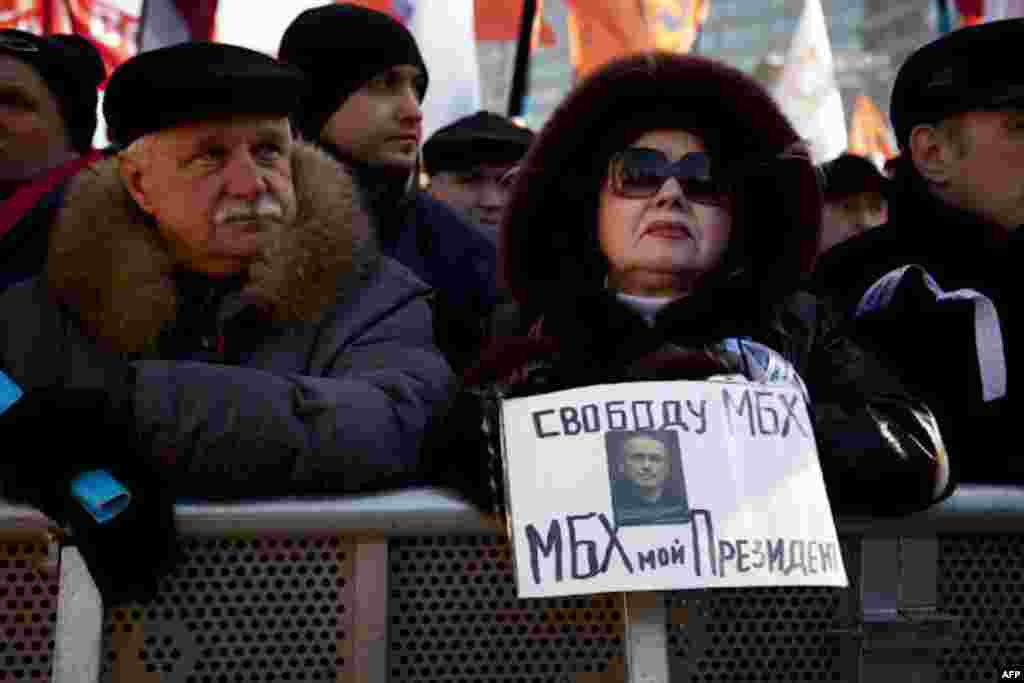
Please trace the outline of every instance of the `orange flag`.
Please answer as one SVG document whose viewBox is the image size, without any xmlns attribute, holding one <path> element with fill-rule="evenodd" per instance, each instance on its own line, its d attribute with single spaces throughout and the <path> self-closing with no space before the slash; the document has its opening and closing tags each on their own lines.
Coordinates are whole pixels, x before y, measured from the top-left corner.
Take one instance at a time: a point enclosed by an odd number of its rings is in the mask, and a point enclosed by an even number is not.
<svg viewBox="0 0 1024 683">
<path fill-rule="evenodd" d="M 864 95 L 860 95 L 856 98 L 851 119 L 848 146 L 848 152 L 871 159 L 880 169 L 884 166 L 885 161 L 897 156 L 897 148 L 892 130 L 882 113 L 870 98 Z"/>
<path fill-rule="evenodd" d="M 687 52 L 691 49 L 701 24 L 706 19 L 710 0 L 568 0 L 568 29 L 570 40 L 570 54 L 578 79 L 609 61 L 629 54 L 656 49 Z"/>
</svg>

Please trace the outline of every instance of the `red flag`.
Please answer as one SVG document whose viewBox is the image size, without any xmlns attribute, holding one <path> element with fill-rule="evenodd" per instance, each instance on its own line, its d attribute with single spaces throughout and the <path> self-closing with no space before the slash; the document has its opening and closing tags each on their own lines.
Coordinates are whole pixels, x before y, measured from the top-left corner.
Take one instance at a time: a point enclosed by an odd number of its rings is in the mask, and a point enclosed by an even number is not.
<svg viewBox="0 0 1024 683">
<path fill-rule="evenodd" d="M 387 14 L 404 23 L 406 18 L 402 17 L 400 10 L 402 9 L 395 0 L 355 0 L 351 3 Z M 335 4 L 340 4 L 344 0 L 335 0 Z"/>
<path fill-rule="evenodd" d="M 104 61 L 108 74 L 121 63 L 132 56 L 136 49 L 139 18 L 122 10 L 109 0 L 0 0 L 0 28 L 14 28 L 39 34 L 62 33 L 76 33 L 88 39 L 96 46 Z"/>
<path fill-rule="evenodd" d="M 119 65 L 134 55 L 136 51 L 139 17 L 125 12 L 112 3 L 101 0 L 67 0 L 64 4 L 65 9 L 70 11 L 68 32 L 75 33 L 90 39 L 99 51 L 105 63 L 108 75 Z"/>
<path fill-rule="evenodd" d="M 961 26 L 968 26 L 973 25 L 982 21 L 985 13 L 985 0 L 956 0 L 956 6 L 961 18 Z"/>
<path fill-rule="evenodd" d="M 35 0 L 0 0 L 0 28 L 7 29 L 13 28 L 37 34 L 44 34 L 44 19 L 43 4 Z"/>
</svg>

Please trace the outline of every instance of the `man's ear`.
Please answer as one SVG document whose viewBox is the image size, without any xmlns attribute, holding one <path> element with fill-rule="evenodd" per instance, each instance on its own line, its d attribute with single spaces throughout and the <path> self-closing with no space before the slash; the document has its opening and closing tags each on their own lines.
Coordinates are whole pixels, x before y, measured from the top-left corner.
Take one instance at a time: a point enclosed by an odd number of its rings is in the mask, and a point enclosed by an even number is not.
<svg viewBox="0 0 1024 683">
<path fill-rule="evenodd" d="M 147 214 L 152 213 L 153 201 L 146 178 L 146 164 L 134 154 L 122 153 L 117 156 L 118 171 L 125 188 L 137 205 Z"/>
<path fill-rule="evenodd" d="M 947 134 L 932 124 L 920 124 L 912 129 L 909 139 L 909 146 L 912 162 L 922 176 L 927 180 L 938 185 L 945 185 L 953 171 L 952 163 L 959 154 L 954 143 Z"/>
</svg>

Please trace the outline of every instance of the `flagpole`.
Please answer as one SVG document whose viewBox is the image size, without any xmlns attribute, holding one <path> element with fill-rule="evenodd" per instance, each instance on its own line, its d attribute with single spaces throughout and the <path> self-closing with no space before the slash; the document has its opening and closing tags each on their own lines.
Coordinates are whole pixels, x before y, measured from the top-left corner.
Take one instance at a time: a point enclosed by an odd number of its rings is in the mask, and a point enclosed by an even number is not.
<svg viewBox="0 0 1024 683">
<path fill-rule="evenodd" d="M 537 0 L 524 0 L 523 7 L 517 42 L 514 71 L 509 95 L 508 114 L 509 118 L 522 116 L 524 112 L 524 103 L 528 88 L 529 65 L 531 45 L 532 31 L 537 10 Z"/>
<path fill-rule="evenodd" d="M 141 53 L 144 48 L 144 33 L 150 12 L 149 8 L 150 4 L 149 0 L 143 0 L 141 7 L 139 21 L 136 36 L 136 53 Z"/>
</svg>

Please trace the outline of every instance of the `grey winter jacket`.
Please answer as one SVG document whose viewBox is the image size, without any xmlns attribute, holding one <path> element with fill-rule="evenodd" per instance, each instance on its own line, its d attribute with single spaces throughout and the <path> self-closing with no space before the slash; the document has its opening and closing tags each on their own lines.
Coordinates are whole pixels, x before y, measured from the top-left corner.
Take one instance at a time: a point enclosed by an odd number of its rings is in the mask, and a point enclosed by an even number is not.
<svg viewBox="0 0 1024 683">
<path fill-rule="evenodd" d="M 293 225 L 283 227 L 251 270 L 244 289 L 225 298 L 217 312 L 223 352 L 211 360 L 168 360 L 159 353 L 161 334 L 174 327 L 181 311 L 170 259 L 157 233 L 121 186 L 113 159 L 101 163 L 77 177 L 54 229 L 45 276 L 11 288 L 0 297 L 0 366 L 26 390 L 47 386 L 116 386 L 121 376 L 134 374 L 132 396 L 137 426 L 150 456 L 168 465 L 179 495 L 212 498 L 350 492 L 400 484 L 417 478 L 420 443 L 425 426 L 446 409 L 455 379 L 433 341 L 429 300 L 432 291 L 406 268 L 377 253 L 371 227 L 349 175 L 341 166 L 307 145 L 294 151 L 293 174 L 300 211 Z"/>
</svg>

